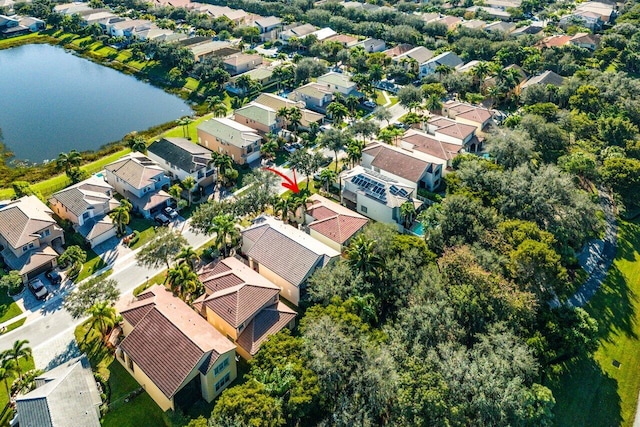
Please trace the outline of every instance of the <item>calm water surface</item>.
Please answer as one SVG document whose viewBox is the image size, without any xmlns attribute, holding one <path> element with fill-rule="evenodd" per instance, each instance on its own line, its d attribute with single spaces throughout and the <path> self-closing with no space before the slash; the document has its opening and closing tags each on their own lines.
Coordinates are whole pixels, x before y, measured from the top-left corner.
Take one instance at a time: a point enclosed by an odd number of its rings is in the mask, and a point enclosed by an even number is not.
<svg viewBox="0 0 640 427">
<path fill-rule="evenodd" d="M 47 45 L 26 45 L 0 51 L 0 124 L 4 137 L 4 143 L 14 154 L 17 159 L 39 162 L 57 157 L 60 152 L 93 150 L 107 143 L 119 140 L 126 134 L 135 130 L 142 130 L 191 114 L 192 110 L 183 100 L 160 89 L 112 69 L 73 55 L 59 47 Z"/>
</svg>

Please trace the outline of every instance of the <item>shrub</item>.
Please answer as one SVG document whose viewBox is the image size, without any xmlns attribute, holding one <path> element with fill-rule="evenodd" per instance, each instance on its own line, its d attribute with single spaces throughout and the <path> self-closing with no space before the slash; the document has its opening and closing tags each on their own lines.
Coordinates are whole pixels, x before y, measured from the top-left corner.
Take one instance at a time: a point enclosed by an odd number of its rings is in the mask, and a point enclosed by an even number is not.
<svg viewBox="0 0 640 427">
<path fill-rule="evenodd" d="M 12 296 L 18 294 L 22 291 L 24 287 L 22 279 L 18 271 L 12 270 L 7 274 L 0 277 L 0 286 L 7 289 L 8 294 Z"/>
</svg>

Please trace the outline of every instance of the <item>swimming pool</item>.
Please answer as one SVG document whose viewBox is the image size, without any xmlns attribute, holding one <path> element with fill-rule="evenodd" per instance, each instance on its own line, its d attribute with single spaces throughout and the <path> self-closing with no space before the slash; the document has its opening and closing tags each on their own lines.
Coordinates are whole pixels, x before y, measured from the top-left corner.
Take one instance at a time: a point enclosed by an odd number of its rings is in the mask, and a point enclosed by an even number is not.
<svg viewBox="0 0 640 427">
<path fill-rule="evenodd" d="M 414 222 L 410 230 L 414 235 L 420 236 L 424 236 L 423 224 L 420 222 Z"/>
</svg>

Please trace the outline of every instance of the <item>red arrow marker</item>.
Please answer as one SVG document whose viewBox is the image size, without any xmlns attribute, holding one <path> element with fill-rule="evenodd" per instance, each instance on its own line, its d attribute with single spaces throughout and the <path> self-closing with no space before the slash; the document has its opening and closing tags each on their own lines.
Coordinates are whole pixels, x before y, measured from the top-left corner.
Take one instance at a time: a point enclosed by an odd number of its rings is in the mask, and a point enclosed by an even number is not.
<svg viewBox="0 0 640 427">
<path fill-rule="evenodd" d="M 293 182 L 289 177 L 282 173 L 274 169 L 266 167 L 264 169 L 274 173 L 279 176 L 285 181 L 281 185 L 296 194 L 300 192 L 296 178 L 295 169 L 292 169 L 293 173 Z"/>
</svg>

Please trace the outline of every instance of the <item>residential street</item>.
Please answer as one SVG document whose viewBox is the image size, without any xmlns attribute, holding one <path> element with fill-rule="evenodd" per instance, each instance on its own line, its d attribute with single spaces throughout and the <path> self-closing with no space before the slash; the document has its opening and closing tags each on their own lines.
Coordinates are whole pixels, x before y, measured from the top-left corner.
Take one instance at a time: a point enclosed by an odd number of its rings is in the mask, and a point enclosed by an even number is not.
<svg viewBox="0 0 640 427">
<path fill-rule="evenodd" d="M 72 356 L 77 349 L 73 341 L 73 330 L 83 319 L 73 319 L 62 306 L 63 294 L 49 299 L 36 311 L 28 314 L 27 321 L 23 326 L 0 337 L 0 351 L 10 348 L 15 340 L 26 339 L 33 350 L 36 367 L 44 369 L 55 366 L 67 357 Z M 113 263 L 113 273 L 108 277 L 117 281 L 123 298 L 131 298 L 130 294 L 135 288 L 163 270 L 165 268 L 149 269 L 138 266 L 135 262 L 135 253 L 131 253 Z M 209 236 L 195 234 L 190 231 L 186 221 L 178 225 L 181 229 L 184 236 L 193 247 L 200 247 L 210 240 Z"/>
</svg>

